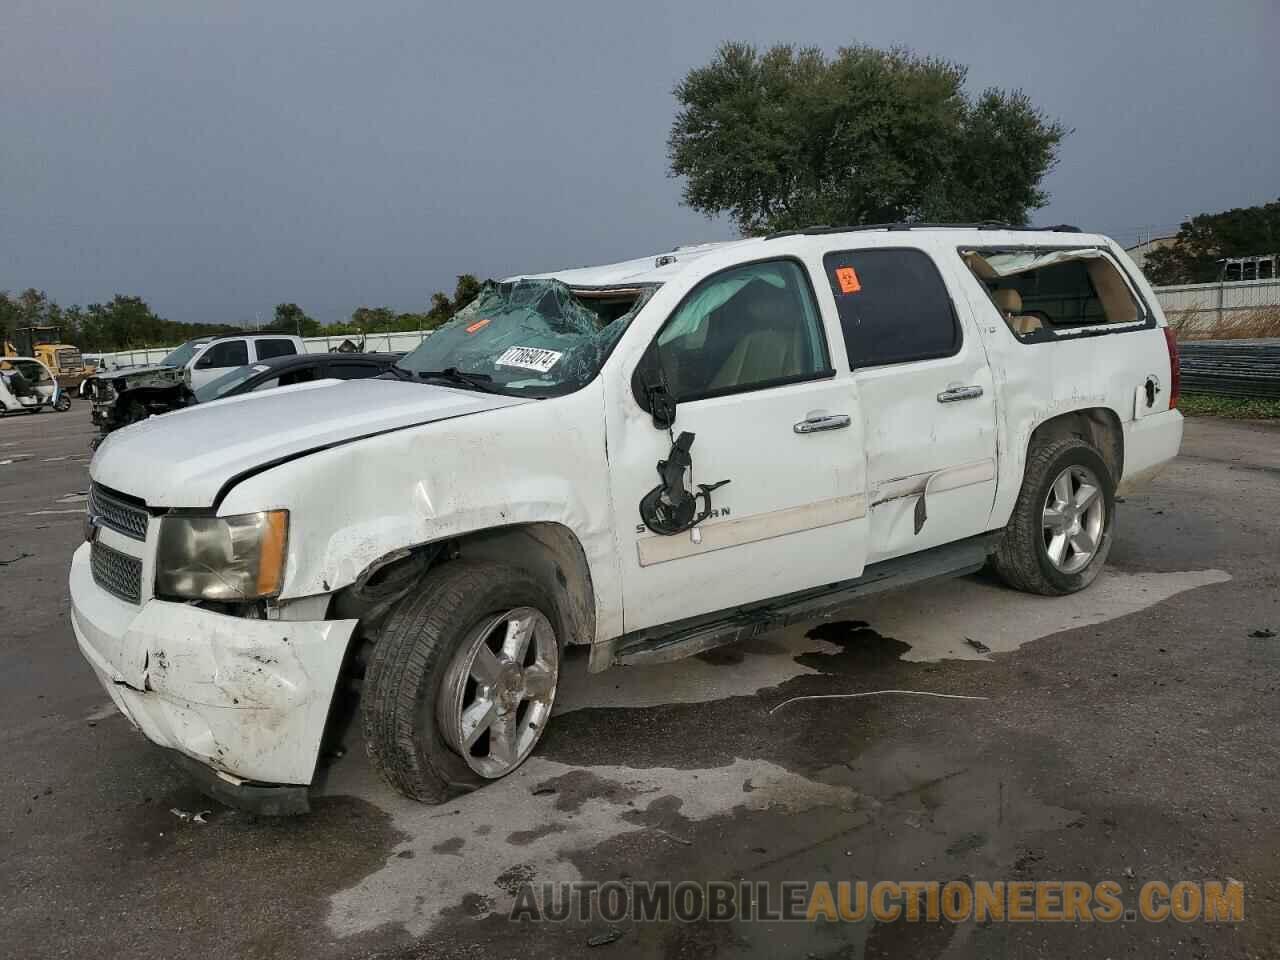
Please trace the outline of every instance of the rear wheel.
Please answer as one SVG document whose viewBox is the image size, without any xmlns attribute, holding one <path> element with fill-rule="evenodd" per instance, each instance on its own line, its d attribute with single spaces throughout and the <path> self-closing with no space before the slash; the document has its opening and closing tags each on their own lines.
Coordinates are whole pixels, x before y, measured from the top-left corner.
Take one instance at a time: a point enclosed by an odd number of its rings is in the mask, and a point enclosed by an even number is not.
<svg viewBox="0 0 1280 960">
<path fill-rule="evenodd" d="M 376 768 L 391 785 L 412 798 L 436 803 L 513 772 L 529 757 L 549 721 L 558 683 L 561 647 L 554 626 L 555 606 L 546 589 L 526 571 L 502 564 L 454 561 L 429 575 L 422 590 L 400 601 L 376 643 L 362 693 L 362 714 L 366 746 Z"/>
<path fill-rule="evenodd" d="M 1028 457 L 1023 486 L 1003 539 L 993 559 L 993 566 L 1005 582 L 1018 589 L 1044 595 L 1062 595 L 1084 589 L 1097 577 L 1111 548 L 1114 507 L 1114 480 L 1100 454 L 1084 440 L 1071 438 L 1036 446 Z"/>
<path fill-rule="evenodd" d="M 65 412 L 70 410 L 72 401 L 70 395 L 65 392 L 60 392 L 58 399 L 53 407 L 56 412 Z"/>
</svg>

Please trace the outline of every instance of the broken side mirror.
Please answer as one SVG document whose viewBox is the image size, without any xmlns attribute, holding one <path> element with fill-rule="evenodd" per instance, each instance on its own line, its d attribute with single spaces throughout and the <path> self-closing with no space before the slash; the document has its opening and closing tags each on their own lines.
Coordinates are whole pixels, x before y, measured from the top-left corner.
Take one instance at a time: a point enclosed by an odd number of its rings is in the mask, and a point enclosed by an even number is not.
<svg viewBox="0 0 1280 960">
<path fill-rule="evenodd" d="M 644 525 L 655 533 L 668 536 L 693 528 L 712 514 L 711 493 L 731 481 L 725 480 L 712 484 L 698 484 L 696 494 L 685 486 L 685 474 L 692 469 L 691 448 L 695 439 L 694 434 L 686 431 L 681 433 L 673 443 L 667 458 L 656 463 L 661 482 L 640 501 L 640 515 Z"/>
<path fill-rule="evenodd" d="M 676 415 L 676 400 L 670 388 L 655 347 L 651 346 L 642 358 L 633 375 L 633 392 L 639 405 L 651 415 L 655 428 L 662 430 L 670 430 L 675 423 Z"/>
<path fill-rule="evenodd" d="M 661 430 L 668 430 L 673 426 L 676 416 L 676 402 L 669 392 L 664 382 L 650 383 L 647 388 L 647 397 L 654 426 Z"/>
</svg>

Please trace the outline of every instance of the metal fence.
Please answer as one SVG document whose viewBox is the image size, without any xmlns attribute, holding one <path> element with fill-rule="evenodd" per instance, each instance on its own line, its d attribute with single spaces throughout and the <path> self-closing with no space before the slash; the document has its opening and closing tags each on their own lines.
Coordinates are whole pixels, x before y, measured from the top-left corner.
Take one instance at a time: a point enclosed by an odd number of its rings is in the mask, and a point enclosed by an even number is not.
<svg viewBox="0 0 1280 960">
<path fill-rule="evenodd" d="M 1280 309 L 1280 279 L 1261 280 L 1164 286 L 1155 288 L 1156 295 L 1170 323 L 1184 328 L 1209 329 L 1221 326 L 1233 318 L 1268 309 Z"/>
<path fill-rule="evenodd" d="M 1186 392 L 1250 398 L 1280 398 L 1280 338 L 1254 340 L 1184 341 L 1179 344 L 1182 389 Z"/>
</svg>

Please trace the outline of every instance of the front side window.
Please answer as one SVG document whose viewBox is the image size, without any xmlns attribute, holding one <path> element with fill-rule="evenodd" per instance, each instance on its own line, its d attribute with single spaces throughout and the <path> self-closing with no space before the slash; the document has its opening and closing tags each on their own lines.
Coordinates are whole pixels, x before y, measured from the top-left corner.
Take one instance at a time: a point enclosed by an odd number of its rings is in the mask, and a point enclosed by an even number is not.
<svg viewBox="0 0 1280 960">
<path fill-rule="evenodd" d="M 824 270 L 835 299 L 851 369 L 952 356 L 961 348 L 961 334 L 950 296 L 935 264 L 925 252 L 915 249 L 865 249 L 827 253 L 824 257 Z"/>
<path fill-rule="evenodd" d="M 241 340 L 218 341 L 211 346 L 196 364 L 202 368 L 222 368 L 240 366 L 248 363 L 247 341 Z"/>
<path fill-rule="evenodd" d="M 790 259 L 750 264 L 726 270 L 705 279 L 687 295 L 659 333 L 645 366 L 659 366 L 669 391 L 678 402 L 830 376 L 831 372 L 821 322 L 807 277 L 800 265 Z"/>
<path fill-rule="evenodd" d="M 649 288 L 629 290 L 624 308 L 619 313 L 619 297 L 601 300 L 601 309 L 592 308 L 598 291 L 576 291 L 555 279 L 523 279 L 485 285 L 479 295 L 396 364 L 391 373 L 468 389 L 486 390 L 515 396 L 546 397 L 573 392 L 593 380 L 618 339 L 653 291 Z"/>
</svg>

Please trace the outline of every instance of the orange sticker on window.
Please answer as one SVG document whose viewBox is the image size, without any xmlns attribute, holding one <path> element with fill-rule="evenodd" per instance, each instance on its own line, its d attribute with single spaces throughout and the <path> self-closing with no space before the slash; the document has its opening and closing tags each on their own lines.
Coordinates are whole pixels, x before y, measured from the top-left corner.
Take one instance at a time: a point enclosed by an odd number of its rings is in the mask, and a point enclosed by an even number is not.
<svg viewBox="0 0 1280 960">
<path fill-rule="evenodd" d="M 491 322 L 491 318 L 484 318 L 466 327 L 465 331 L 468 335 L 472 335 L 489 324 Z"/>
<path fill-rule="evenodd" d="M 836 268 L 836 276 L 840 289 L 843 294 L 849 294 L 857 292 L 861 290 L 859 279 L 853 267 L 847 266 Z"/>
</svg>

